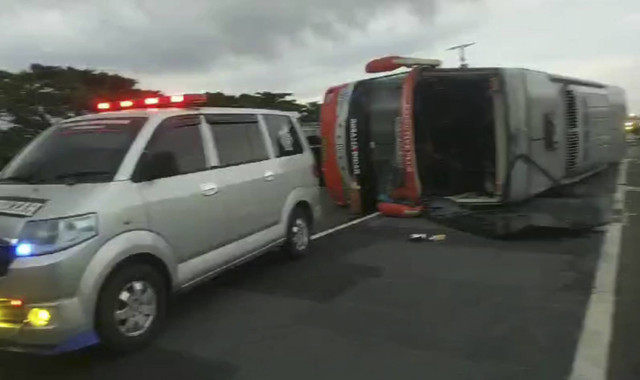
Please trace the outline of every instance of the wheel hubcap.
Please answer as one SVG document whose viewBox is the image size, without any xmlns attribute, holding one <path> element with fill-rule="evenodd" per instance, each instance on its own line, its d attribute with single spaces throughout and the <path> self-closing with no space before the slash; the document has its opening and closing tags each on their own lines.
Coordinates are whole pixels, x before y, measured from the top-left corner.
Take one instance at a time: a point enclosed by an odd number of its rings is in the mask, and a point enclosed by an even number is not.
<svg viewBox="0 0 640 380">
<path fill-rule="evenodd" d="M 157 311 L 157 296 L 155 291 L 151 285 L 144 281 L 135 281 L 126 285 L 119 294 L 116 309 L 114 316 L 119 330 L 123 334 L 129 337 L 139 336 L 147 331 L 156 317 Z"/>
<path fill-rule="evenodd" d="M 309 240 L 309 230 L 305 220 L 303 219 L 297 219 L 294 223 L 292 229 L 293 242 L 297 250 L 304 250 L 308 246 Z"/>
</svg>

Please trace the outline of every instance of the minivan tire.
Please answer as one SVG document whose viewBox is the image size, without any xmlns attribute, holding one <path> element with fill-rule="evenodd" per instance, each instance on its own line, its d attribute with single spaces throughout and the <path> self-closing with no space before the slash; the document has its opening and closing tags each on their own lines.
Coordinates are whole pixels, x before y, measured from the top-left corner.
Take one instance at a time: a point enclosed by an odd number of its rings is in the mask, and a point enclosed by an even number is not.
<svg viewBox="0 0 640 380">
<path fill-rule="evenodd" d="M 151 266 L 143 264 L 132 264 L 118 268 L 108 277 L 101 290 L 98 300 L 96 312 L 96 330 L 102 344 L 108 349 L 118 352 L 127 352 L 139 349 L 151 342 L 158 334 L 166 316 L 167 296 L 167 288 L 161 274 Z M 124 332 L 129 322 L 134 328 L 130 331 Z M 130 301 L 125 302 L 120 299 L 121 295 Z M 123 318 L 118 322 L 117 311 Z M 139 331 L 134 331 L 137 325 Z M 128 318 L 123 316 L 132 315 Z"/>
<path fill-rule="evenodd" d="M 308 253 L 311 240 L 311 221 L 309 215 L 303 208 L 298 206 L 292 212 L 289 218 L 287 226 L 287 233 L 285 242 L 283 246 L 283 250 L 285 254 L 292 258 L 298 258 L 304 256 Z"/>
</svg>

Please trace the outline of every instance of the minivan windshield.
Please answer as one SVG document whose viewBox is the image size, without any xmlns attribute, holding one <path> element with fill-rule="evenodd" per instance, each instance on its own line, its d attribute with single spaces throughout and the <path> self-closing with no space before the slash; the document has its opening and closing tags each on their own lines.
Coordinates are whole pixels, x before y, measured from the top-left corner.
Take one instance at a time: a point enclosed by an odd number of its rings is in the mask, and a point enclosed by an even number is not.
<svg viewBox="0 0 640 380">
<path fill-rule="evenodd" d="M 39 137 L 10 163 L 0 176 L 0 183 L 18 183 L 41 184 L 64 183 L 68 184 L 81 183 L 96 183 L 112 181 L 124 157 L 147 118 L 143 117 L 128 117 L 124 118 L 94 119 L 63 123 L 44 133 Z"/>
</svg>

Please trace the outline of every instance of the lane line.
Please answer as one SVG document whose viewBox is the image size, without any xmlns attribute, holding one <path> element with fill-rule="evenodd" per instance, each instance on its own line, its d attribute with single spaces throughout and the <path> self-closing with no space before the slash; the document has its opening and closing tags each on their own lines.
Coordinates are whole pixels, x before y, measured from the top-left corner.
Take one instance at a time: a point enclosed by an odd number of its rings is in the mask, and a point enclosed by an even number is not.
<svg viewBox="0 0 640 380">
<path fill-rule="evenodd" d="M 616 221 L 609 224 L 602 246 L 593 288 L 588 304 L 569 380 L 607 380 L 609 350 L 611 341 L 615 306 L 615 289 L 621 245 L 622 230 L 624 225 L 624 221 Z M 627 172 L 629 160 L 625 158 L 620 165 L 617 180 L 617 189 L 614 199 L 613 210 L 624 214 L 624 208 L 626 192 Z"/>
<path fill-rule="evenodd" d="M 338 226 L 322 232 L 316 234 L 311 237 L 311 241 L 325 236 L 338 231 L 357 224 L 362 222 L 373 218 L 381 214 L 377 211 L 376 213 L 360 218 Z"/>
</svg>

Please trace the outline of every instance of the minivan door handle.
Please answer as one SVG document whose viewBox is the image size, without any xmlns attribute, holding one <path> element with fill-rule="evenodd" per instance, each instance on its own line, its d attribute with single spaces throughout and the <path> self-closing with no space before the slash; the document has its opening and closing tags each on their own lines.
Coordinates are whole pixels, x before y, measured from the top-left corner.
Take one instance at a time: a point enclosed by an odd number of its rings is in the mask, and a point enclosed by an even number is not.
<svg viewBox="0 0 640 380">
<path fill-rule="evenodd" d="M 210 183 L 200 184 L 201 194 L 205 196 L 210 196 L 214 195 L 218 192 L 218 188 L 216 184 Z"/>
<path fill-rule="evenodd" d="M 275 173 L 271 171 L 266 171 L 264 175 L 264 180 L 267 181 L 273 181 L 275 178 Z"/>
</svg>

